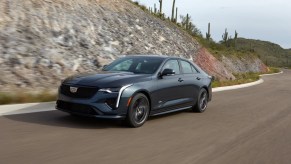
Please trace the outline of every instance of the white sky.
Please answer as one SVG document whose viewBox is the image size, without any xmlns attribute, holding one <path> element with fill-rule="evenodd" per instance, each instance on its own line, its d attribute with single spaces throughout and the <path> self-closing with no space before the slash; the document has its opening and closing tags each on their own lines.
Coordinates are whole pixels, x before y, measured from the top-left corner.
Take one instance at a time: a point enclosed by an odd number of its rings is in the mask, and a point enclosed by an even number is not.
<svg viewBox="0 0 291 164">
<path fill-rule="evenodd" d="M 236 29 L 240 37 L 270 41 L 276 43 L 285 48 L 291 48 L 291 1 L 285 0 L 209 0 L 176 0 L 176 5 L 178 8 L 178 15 L 185 15 L 188 13 L 191 15 L 193 23 L 201 30 L 204 37 L 207 30 L 208 21 L 211 23 L 211 32 L 212 38 L 216 41 L 221 40 L 226 27 L 230 35 L 234 36 L 234 32 Z M 167 16 L 171 16 L 172 0 L 163 0 L 163 10 Z M 153 7 L 155 2 L 159 9 L 159 0 L 137 0 L 142 4 Z"/>
</svg>

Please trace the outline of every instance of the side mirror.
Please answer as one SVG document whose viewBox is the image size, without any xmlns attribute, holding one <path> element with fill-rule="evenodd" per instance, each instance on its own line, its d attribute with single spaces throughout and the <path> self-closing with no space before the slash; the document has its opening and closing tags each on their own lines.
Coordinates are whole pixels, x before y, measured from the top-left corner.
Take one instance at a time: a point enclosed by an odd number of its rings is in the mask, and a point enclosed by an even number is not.
<svg viewBox="0 0 291 164">
<path fill-rule="evenodd" d="M 161 74 L 160 76 L 162 77 L 163 76 L 170 76 L 175 75 L 175 71 L 172 69 L 164 69 Z"/>
<path fill-rule="evenodd" d="M 102 70 L 105 70 L 108 65 L 103 65 Z"/>
</svg>

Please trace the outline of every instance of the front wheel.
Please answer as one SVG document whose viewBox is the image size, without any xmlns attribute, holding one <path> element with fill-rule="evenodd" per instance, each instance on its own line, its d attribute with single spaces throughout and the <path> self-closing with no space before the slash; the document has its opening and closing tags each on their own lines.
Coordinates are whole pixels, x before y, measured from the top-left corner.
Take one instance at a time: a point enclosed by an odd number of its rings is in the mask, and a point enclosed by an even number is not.
<svg viewBox="0 0 291 164">
<path fill-rule="evenodd" d="M 208 101 L 208 91 L 207 93 L 206 89 L 202 88 L 199 93 L 198 99 L 196 104 L 194 105 L 192 109 L 193 109 L 194 113 L 195 112 L 203 113 L 206 110 Z"/>
<path fill-rule="evenodd" d="M 137 94 L 133 97 L 129 107 L 127 117 L 126 119 L 129 126 L 134 127 L 139 127 L 143 125 L 147 119 L 149 114 L 150 108 L 149 101 L 147 97 L 144 94 L 140 93 L 138 94 Z"/>
</svg>

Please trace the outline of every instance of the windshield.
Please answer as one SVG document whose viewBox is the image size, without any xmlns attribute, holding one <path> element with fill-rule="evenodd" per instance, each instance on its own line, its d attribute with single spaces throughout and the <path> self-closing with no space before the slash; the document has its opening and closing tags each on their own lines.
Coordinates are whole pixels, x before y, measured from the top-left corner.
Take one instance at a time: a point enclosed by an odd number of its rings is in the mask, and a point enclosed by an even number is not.
<svg viewBox="0 0 291 164">
<path fill-rule="evenodd" d="M 104 68 L 103 70 L 106 71 L 119 71 L 132 72 L 136 74 L 151 74 L 155 73 L 163 61 L 164 60 L 163 58 L 151 57 L 126 57 L 117 60 L 113 62 L 109 65 Z"/>
</svg>

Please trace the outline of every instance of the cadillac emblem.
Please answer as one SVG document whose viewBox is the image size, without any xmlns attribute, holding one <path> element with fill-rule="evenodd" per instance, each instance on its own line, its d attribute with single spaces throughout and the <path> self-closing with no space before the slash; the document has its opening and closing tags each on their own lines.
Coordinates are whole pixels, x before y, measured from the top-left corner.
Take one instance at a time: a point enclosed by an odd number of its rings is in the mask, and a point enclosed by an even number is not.
<svg viewBox="0 0 291 164">
<path fill-rule="evenodd" d="M 77 87 L 70 87 L 70 92 L 72 93 L 76 93 L 78 89 Z"/>
</svg>

